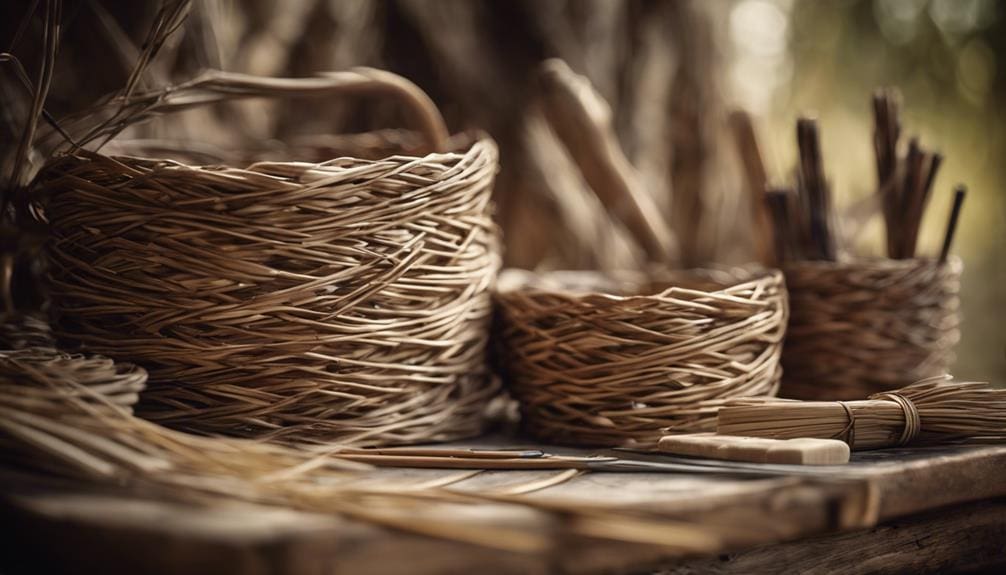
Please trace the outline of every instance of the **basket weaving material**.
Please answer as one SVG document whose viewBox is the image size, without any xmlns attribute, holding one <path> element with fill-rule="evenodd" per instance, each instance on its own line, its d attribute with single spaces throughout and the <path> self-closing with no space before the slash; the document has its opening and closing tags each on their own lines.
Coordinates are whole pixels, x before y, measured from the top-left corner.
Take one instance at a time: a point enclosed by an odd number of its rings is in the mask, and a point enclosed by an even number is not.
<svg viewBox="0 0 1006 575">
<path fill-rule="evenodd" d="M 345 157 L 323 162 L 262 162 L 245 167 L 193 166 L 171 161 L 77 153 L 58 158 L 43 169 L 38 181 L 53 235 L 50 247 L 52 300 L 60 314 L 56 335 L 89 351 L 145 366 L 151 379 L 137 411 L 144 417 L 182 429 L 298 441 L 344 442 L 362 445 L 437 441 L 479 434 L 483 409 L 498 387 L 484 365 L 492 287 L 499 265 L 497 230 L 491 220 L 491 186 L 497 167 L 497 149 L 489 139 L 481 139 L 464 151 L 368 160 Z M 276 82 L 260 85 L 244 76 L 235 85 L 242 95 L 276 95 Z M 308 87 L 338 92 L 346 86 L 313 79 Z"/>
<path fill-rule="evenodd" d="M 11 394 L 8 400 L 26 412 L 38 407 L 39 398 L 56 399 L 68 399 L 72 397 L 88 400 L 100 395 L 104 401 L 128 410 L 135 404 L 147 380 L 147 373 L 140 367 L 126 363 L 117 363 L 105 357 L 63 353 L 50 348 L 27 348 L 16 350 L 0 350 L 0 383 L 15 383 L 22 386 L 29 382 L 33 388 L 30 393 L 26 390 L 14 388 L 5 390 Z M 73 391 L 54 389 L 45 385 L 44 381 L 51 377 L 70 378 L 81 386 Z"/>
<path fill-rule="evenodd" d="M 540 276 L 510 270 L 501 276 L 497 298 L 500 307 L 501 355 L 507 382 L 520 405 L 527 429 L 543 440 L 582 445 L 649 444 L 666 432 L 715 431 L 717 410 L 728 398 L 775 395 L 780 377 L 779 357 L 788 309 L 781 272 L 698 272 L 650 278 L 627 276 L 608 278 L 578 272 L 561 272 Z"/>
<path fill-rule="evenodd" d="M 956 257 L 943 264 L 924 259 L 899 260 L 883 259 L 842 262 L 807 261 L 788 264 L 785 273 L 790 296 L 791 314 L 783 356 L 784 378 L 781 395 L 793 398 L 823 400 L 850 400 L 905 386 L 914 381 L 945 374 L 953 360 L 953 348 L 959 339 L 958 318 L 961 261 Z"/>
</svg>

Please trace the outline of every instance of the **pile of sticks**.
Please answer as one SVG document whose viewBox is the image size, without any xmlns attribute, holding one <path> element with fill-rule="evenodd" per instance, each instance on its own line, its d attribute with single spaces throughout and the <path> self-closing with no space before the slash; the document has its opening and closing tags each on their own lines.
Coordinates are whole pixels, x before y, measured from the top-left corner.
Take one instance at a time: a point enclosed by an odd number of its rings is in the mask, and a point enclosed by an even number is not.
<svg viewBox="0 0 1006 575">
<path fill-rule="evenodd" d="M 832 213 L 830 189 L 824 173 L 818 124 L 815 119 L 800 117 L 797 123 L 797 140 L 799 152 L 799 162 L 796 185 L 792 187 L 778 187 L 767 190 L 765 197 L 773 230 L 776 259 L 780 262 L 799 259 L 835 260 L 836 256 L 836 244 L 832 228 Z"/>
<path fill-rule="evenodd" d="M 788 261 L 813 260 L 834 261 L 838 257 L 830 189 L 823 167 L 818 123 L 816 119 L 801 116 L 796 125 L 799 160 L 795 185 L 774 187 L 766 185 L 765 171 L 747 117 L 737 124 L 743 128 L 736 130 L 737 141 L 755 200 L 756 222 L 774 253 L 762 258 L 768 263 L 782 264 Z M 935 179 L 943 162 L 943 154 L 927 150 L 921 146 L 917 137 L 910 138 L 904 155 L 898 155 L 902 128 L 899 116 L 900 98 L 894 90 L 878 88 L 872 99 L 875 125 L 873 138 L 878 182 L 878 202 L 885 222 L 887 255 L 892 259 L 910 259 L 915 257 L 920 227 Z M 946 261 L 967 188 L 958 184 L 939 260 Z"/>
<path fill-rule="evenodd" d="M 893 259 L 909 259 L 915 256 L 920 225 L 931 193 L 933 183 L 943 161 L 942 153 L 928 151 L 921 146 L 917 137 L 910 137 L 906 156 L 898 157 L 898 146 L 901 133 L 901 125 L 899 115 L 899 96 L 894 90 L 876 90 L 872 99 L 875 125 L 874 130 L 874 145 L 881 207 L 886 227 L 887 256 Z M 965 191 L 964 186 L 957 186 L 955 204 L 949 229 L 953 229 Z M 947 256 L 941 253 L 941 261 Z"/>
</svg>

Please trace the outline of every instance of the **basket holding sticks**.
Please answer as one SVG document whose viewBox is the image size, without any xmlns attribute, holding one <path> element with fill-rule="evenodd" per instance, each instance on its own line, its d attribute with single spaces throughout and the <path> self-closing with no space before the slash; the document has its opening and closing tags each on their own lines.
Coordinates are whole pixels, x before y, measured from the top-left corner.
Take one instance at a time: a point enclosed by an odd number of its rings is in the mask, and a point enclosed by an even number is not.
<svg viewBox="0 0 1006 575">
<path fill-rule="evenodd" d="M 784 373 L 783 396 L 801 399 L 857 399 L 947 372 L 954 359 L 954 348 L 960 337 L 958 316 L 961 264 L 959 258 L 950 258 L 945 264 L 931 259 L 878 259 L 839 262 L 819 261 L 800 261 L 788 263 L 784 267 L 791 305 L 791 313 L 782 362 Z"/>
<path fill-rule="evenodd" d="M 55 330 L 63 343 L 145 367 L 151 378 L 137 411 L 146 418 L 182 429 L 294 441 L 341 442 L 362 445 L 426 442 L 478 435 L 485 407 L 498 386 L 485 365 L 491 289 L 499 267 L 498 232 L 491 219 L 491 187 L 498 163 L 494 142 L 481 137 L 463 149 L 452 151 L 442 119 L 432 102 L 410 82 L 382 71 L 358 69 L 316 78 L 289 80 L 214 73 L 174 88 L 113 102 L 124 117 L 87 136 L 93 142 L 143 118 L 216 102 L 252 97 L 376 95 L 396 97 L 417 121 L 430 154 L 365 159 L 345 157 L 323 161 L 281 161 L 204 166 L 163 159 L 103 155 L 80 150 L 57 157 L 42 170 L 35 183 L 43 214 L 53 229 L 49 248 L 52 299 L 59 316 Z"/>
<path fill-rule="evenodd" d="M 775 395 L 779 384 L 779 360 L 788 307 L 782 277 L 778 271 L 724 271 L 667 272 L 661 275 L 630 274 L 605 276 L 583 272 L 557 272 L 541 275 L 509 269 L 500 277 L 498 292 L 501 356 L 506 381 L 521 406 L 524 424 L 531 433 L 543 440 L 576 445 L 645 445 L 656 442 L 663 433 L 714 431 L 718 407 L 731 398 Z"/>
<path fill-rule="evenodd" d="M 935 259 L 915 256 L 924 211 L 944 156 L 924 149 L 916 138 L 910 139 L 905 156 L 899 156 L 900 122 L 895 94 L 881 91 L 874 96 L 876 127 L 874 143 L 877 160 L 878 192 L 868 201 L 849 210 L 842 222 L 832 216 L 830 187 L 824 173 L 817 121 L 802 117 L 796 125 L 800 161 L 795 186 L 770 189 L 764 194 L 766 217 L 772 241 L 761 241 L 775 246 L 774 262 L 778 262 L 785 275 L 792 310 L 782 360 L 784 371 L 781 395 L 788 398 L 823 400 L 854 399 L 905 386 L 911 382 L 946 373 L 954 360 L 953 350 L 960 337 L 958 312 L 962 262 L 948 255 L 965 192 L 961 185 L 954 192 L 953 205 L 941 252 Z M 884 216 L 888 259 L 851 257 L 842 247 L 835 232 L 836 223 L 848 224 L 846 243 L 861 231 L 876 205 Z M 756 159 L 750 181 L 765 182 L 757 148 L 745 154 Z M 751 149 L 750 138 L 738 142 Z"/>
</svg>

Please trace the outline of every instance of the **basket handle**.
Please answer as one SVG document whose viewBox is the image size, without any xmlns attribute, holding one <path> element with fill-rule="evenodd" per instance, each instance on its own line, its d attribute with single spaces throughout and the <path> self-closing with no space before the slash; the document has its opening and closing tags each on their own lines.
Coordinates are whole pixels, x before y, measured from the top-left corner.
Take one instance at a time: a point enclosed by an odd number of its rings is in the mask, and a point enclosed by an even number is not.
<svg viewBox="0 0 1006 575">
<path fill-rule="evenodd" d="M 111 104 L 120 106 L 120 121 L 107 123 L 91 134 L 85 141 L 90 141 L 101 135 L 115 134 L 129 126 L 154 115 L 176 112 L 214 103 L 255 97 L 310 97 L 355 95 L 360 94 L 395 97 L 400 101 L 433 151 L 442 152 L 448 149 L 449 134 L 443 118 L 434 102 L 416 84 L 394 73 L 365 67 L 358 67 L 346 71 L 332 72 L 309 78 L 273 78 L 213 70 L 208 71 L 191 81 L 162 90 L 128 96 L 124 99 L 113 100 Z"/>
</svg>

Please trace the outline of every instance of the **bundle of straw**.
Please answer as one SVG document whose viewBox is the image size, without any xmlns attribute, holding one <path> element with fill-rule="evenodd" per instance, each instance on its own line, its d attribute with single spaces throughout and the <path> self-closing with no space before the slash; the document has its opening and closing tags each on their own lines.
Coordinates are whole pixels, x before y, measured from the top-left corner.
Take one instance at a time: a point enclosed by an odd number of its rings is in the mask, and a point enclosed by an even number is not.
<svg viewBox="0 0 1006 575">
<path fill-rule="evenodd" d="M 142 373 L 98 359 L 60 356 L 55 361 L 34 349 L 21 352 L 0 351 L 0 471 L 71 480 L 74 489 L 89 485 L 111 488 L 114 492 L 209 507 L 246 502 L 341 516 L 381 526 L 516 552 L 544 552 L 571 535 L 658 545 L 688 552 L 709 552 L 721 547 L 720 536 L 708 528 L 649 515 L 641 511 L 580 502 L 526 499 L 520 495 L 557 482 L 553 479 L 497 491 L 449 490 L 447 486 L 472 476 L 471 471 L 430 482 L 376 481 L 368 466 L 338 458 L 339 447 L 301 449 L 246 439 L 195 436 L 169 429 L 131 415 L 127 401 L 117 401 L 108 386 L 120 377 L 106 370 L 106 379 L 82 376 L 90 362 L 116 368 L 115 374 L 131 372 L 133 387 Z M 539 512 L 546 521 L 533 523 L 506 520 L 523 517 Z M 0 487 L 9 479 L 7 473 L 0 473 Z M 571 477 L 567 469 L 559 479 Z"/>
<path fill-rule="evenodd" d="M 845 440 L 854 451 L 906 445 L 932 444 L 972 438 L 1001 441 L 1006 440 L 1006 389 L 994 388 L 983 382 L 954 382 L 947 375 L 923 380 L 894 391 L 876 393 L 865 400 L 849 401 L 799 401 L 776 399 L 751 398 L 732 401 L 719 411 L 717 432 L 721 434 L 784 439 L 799 438 L 831 438 Z"/>
</svg>

